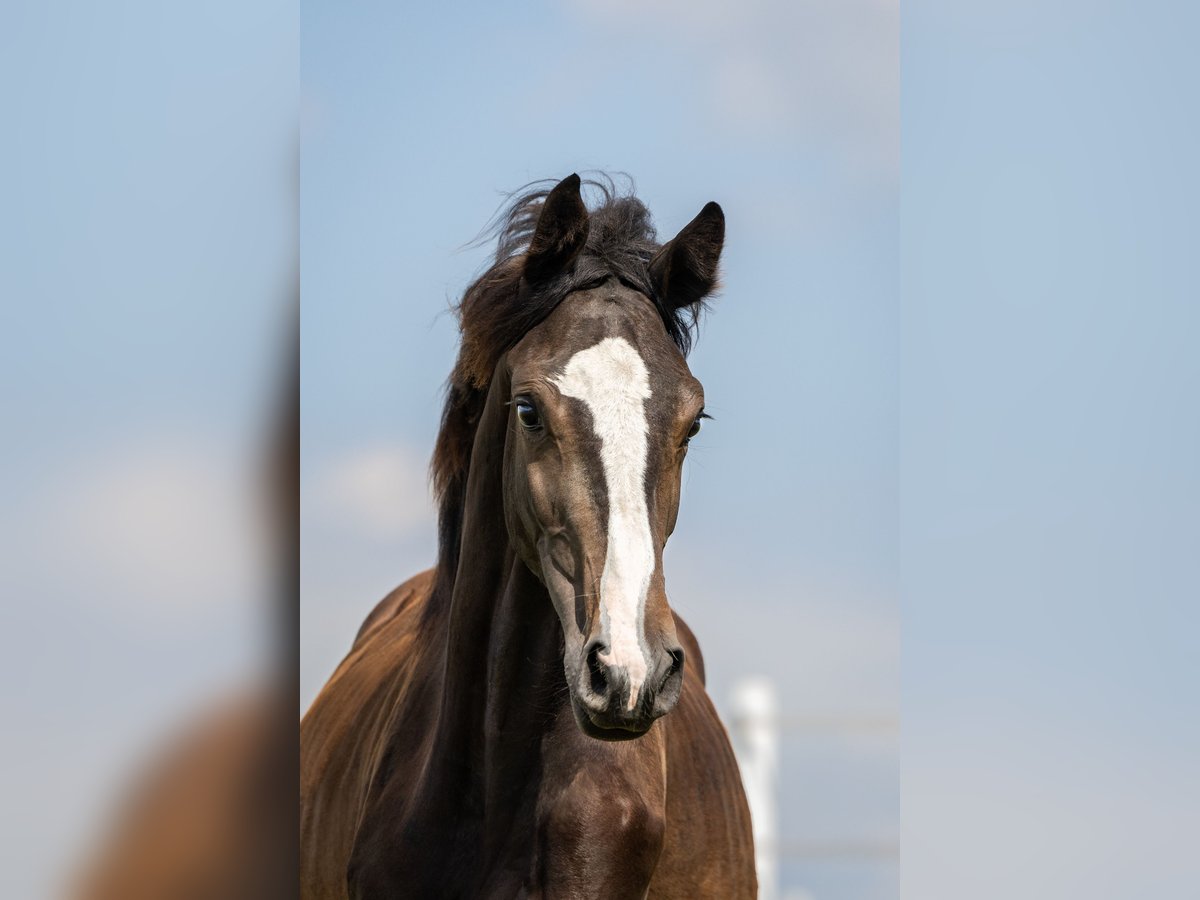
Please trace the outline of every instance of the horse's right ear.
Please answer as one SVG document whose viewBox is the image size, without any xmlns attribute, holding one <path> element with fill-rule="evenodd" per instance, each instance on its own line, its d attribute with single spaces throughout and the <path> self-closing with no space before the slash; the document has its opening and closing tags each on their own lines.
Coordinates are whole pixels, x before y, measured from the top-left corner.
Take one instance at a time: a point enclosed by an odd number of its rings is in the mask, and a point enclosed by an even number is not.
<svg viewBox="0 0 1200 900">
<path fill-rule="evenodd" d="M 549 192 L 543 204 L 524 264 L 524 274 L 527 280 L 534 282 L 553 276 L 567 268 L 585 246 L 589 229 L 589 215 L 580 193 L 581 179 L 577 174 L 572 174 L 560 182 Z"/>
</svg>

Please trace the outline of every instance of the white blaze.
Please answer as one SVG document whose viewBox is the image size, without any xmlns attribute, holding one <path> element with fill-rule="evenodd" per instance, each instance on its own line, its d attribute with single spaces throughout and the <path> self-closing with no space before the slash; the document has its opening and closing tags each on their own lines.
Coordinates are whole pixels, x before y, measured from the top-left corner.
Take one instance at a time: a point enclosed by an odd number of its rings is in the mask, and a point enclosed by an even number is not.
<svg viewBox="0 0 1200 900">
<path fill-rule="evenodd" d="M 624 338 L 610 337 L 587 349 L 577 352 L 554 382 L 563 395 L 579 399 L 588 407 L 601 448 L 601 460 L 608 498 L 607 548 L 600 586 L 600 622 L 610 650 L 599 657 L 602 664 L 624 668 L 630 681 L 629 710 L 634 708 L 649 667 L 643 649 L 645 602 L 654 568 L 654 553 L 645 494 L 647 435 L 645 401 L 651 397 L 648 370 L 636 350 Z"/>
</svg>

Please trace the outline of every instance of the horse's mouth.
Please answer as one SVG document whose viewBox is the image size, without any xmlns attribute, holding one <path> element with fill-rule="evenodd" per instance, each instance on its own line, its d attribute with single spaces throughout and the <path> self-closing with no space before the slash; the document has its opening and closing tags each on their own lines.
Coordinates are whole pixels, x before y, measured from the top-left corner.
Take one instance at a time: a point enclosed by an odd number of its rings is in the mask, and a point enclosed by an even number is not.
<svg viewBox="0 0 1200 900">
<path fill-rule="evenodd" d="M 646 734 L 653 724 L 654 719 L 632 721 L 612 724 L 597 721 L 595 716 L 573 697 L 571 705 L 577 723 L 584 734 L 595 739 L 607 741 L 624 741 L 638 738 Z"/>
</svg>

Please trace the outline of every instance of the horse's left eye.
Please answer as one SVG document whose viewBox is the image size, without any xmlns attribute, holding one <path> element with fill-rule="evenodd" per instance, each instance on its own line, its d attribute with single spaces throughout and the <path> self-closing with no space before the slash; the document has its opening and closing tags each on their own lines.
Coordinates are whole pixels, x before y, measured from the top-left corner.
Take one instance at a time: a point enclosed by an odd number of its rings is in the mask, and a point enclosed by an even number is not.
<svg viewBox="0 0 1200 900">
<path fill-rule="evenodd" d="M 540 429 L 541 425 L 541 420 L 536 408 L 528 399 L 520 398 L 515 402 L 517 419 L 526 430 L 534 431 Z"/>
<path fill-rule="evenodd" d="M 702 420 L 699 416 L 693 422 L 686 436 L 688 441 L 689 441 L 693 438 L 700 432 L 702 424 Z"/>
</svg>

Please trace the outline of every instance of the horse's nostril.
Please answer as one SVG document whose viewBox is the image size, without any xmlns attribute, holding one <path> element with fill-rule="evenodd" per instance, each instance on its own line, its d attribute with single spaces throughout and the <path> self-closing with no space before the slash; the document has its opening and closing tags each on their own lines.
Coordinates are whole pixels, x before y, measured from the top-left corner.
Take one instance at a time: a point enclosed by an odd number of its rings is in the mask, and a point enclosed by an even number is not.
<svg viewBox="0 0 1200 900">
<path fill-rule="evenodd" d="M 676 648 L 669 651 L 672 658 L 671 671 L 676 672 L 681 671 L 684 665 L 685 657 L 684 651 L 680 648 Z"/>
<path fill-rule="evenodd" d="M 681 696 L 683 684 L 683 672 L 685 660 L 684 651 L 678 647 L 667 649 L 669 660 L 664 668 L 663 674 L 653 701 L 653 714 L 655 718 L 665 715 L 673 709 Z"/>
<path fill-rule="evenodd" d="M 588 669 L 591 689 L 598 696 L 606 696 L 608 689 L 608 681 L 605 671 L 605 667 L 599 659 L 599 654 L 606 649 L 604 644 L 598 642 L 591 645 L 587 653 L 586 662 Z"/>
<path fill-rule="evenodd" d="M 676 648 L 668 651 L 671 658 L 671 661 L 664 679 L 664 683 L 674 676 L 682 672 L 685 660 L 684 651 L 680 648 Z"/>
</svg>

